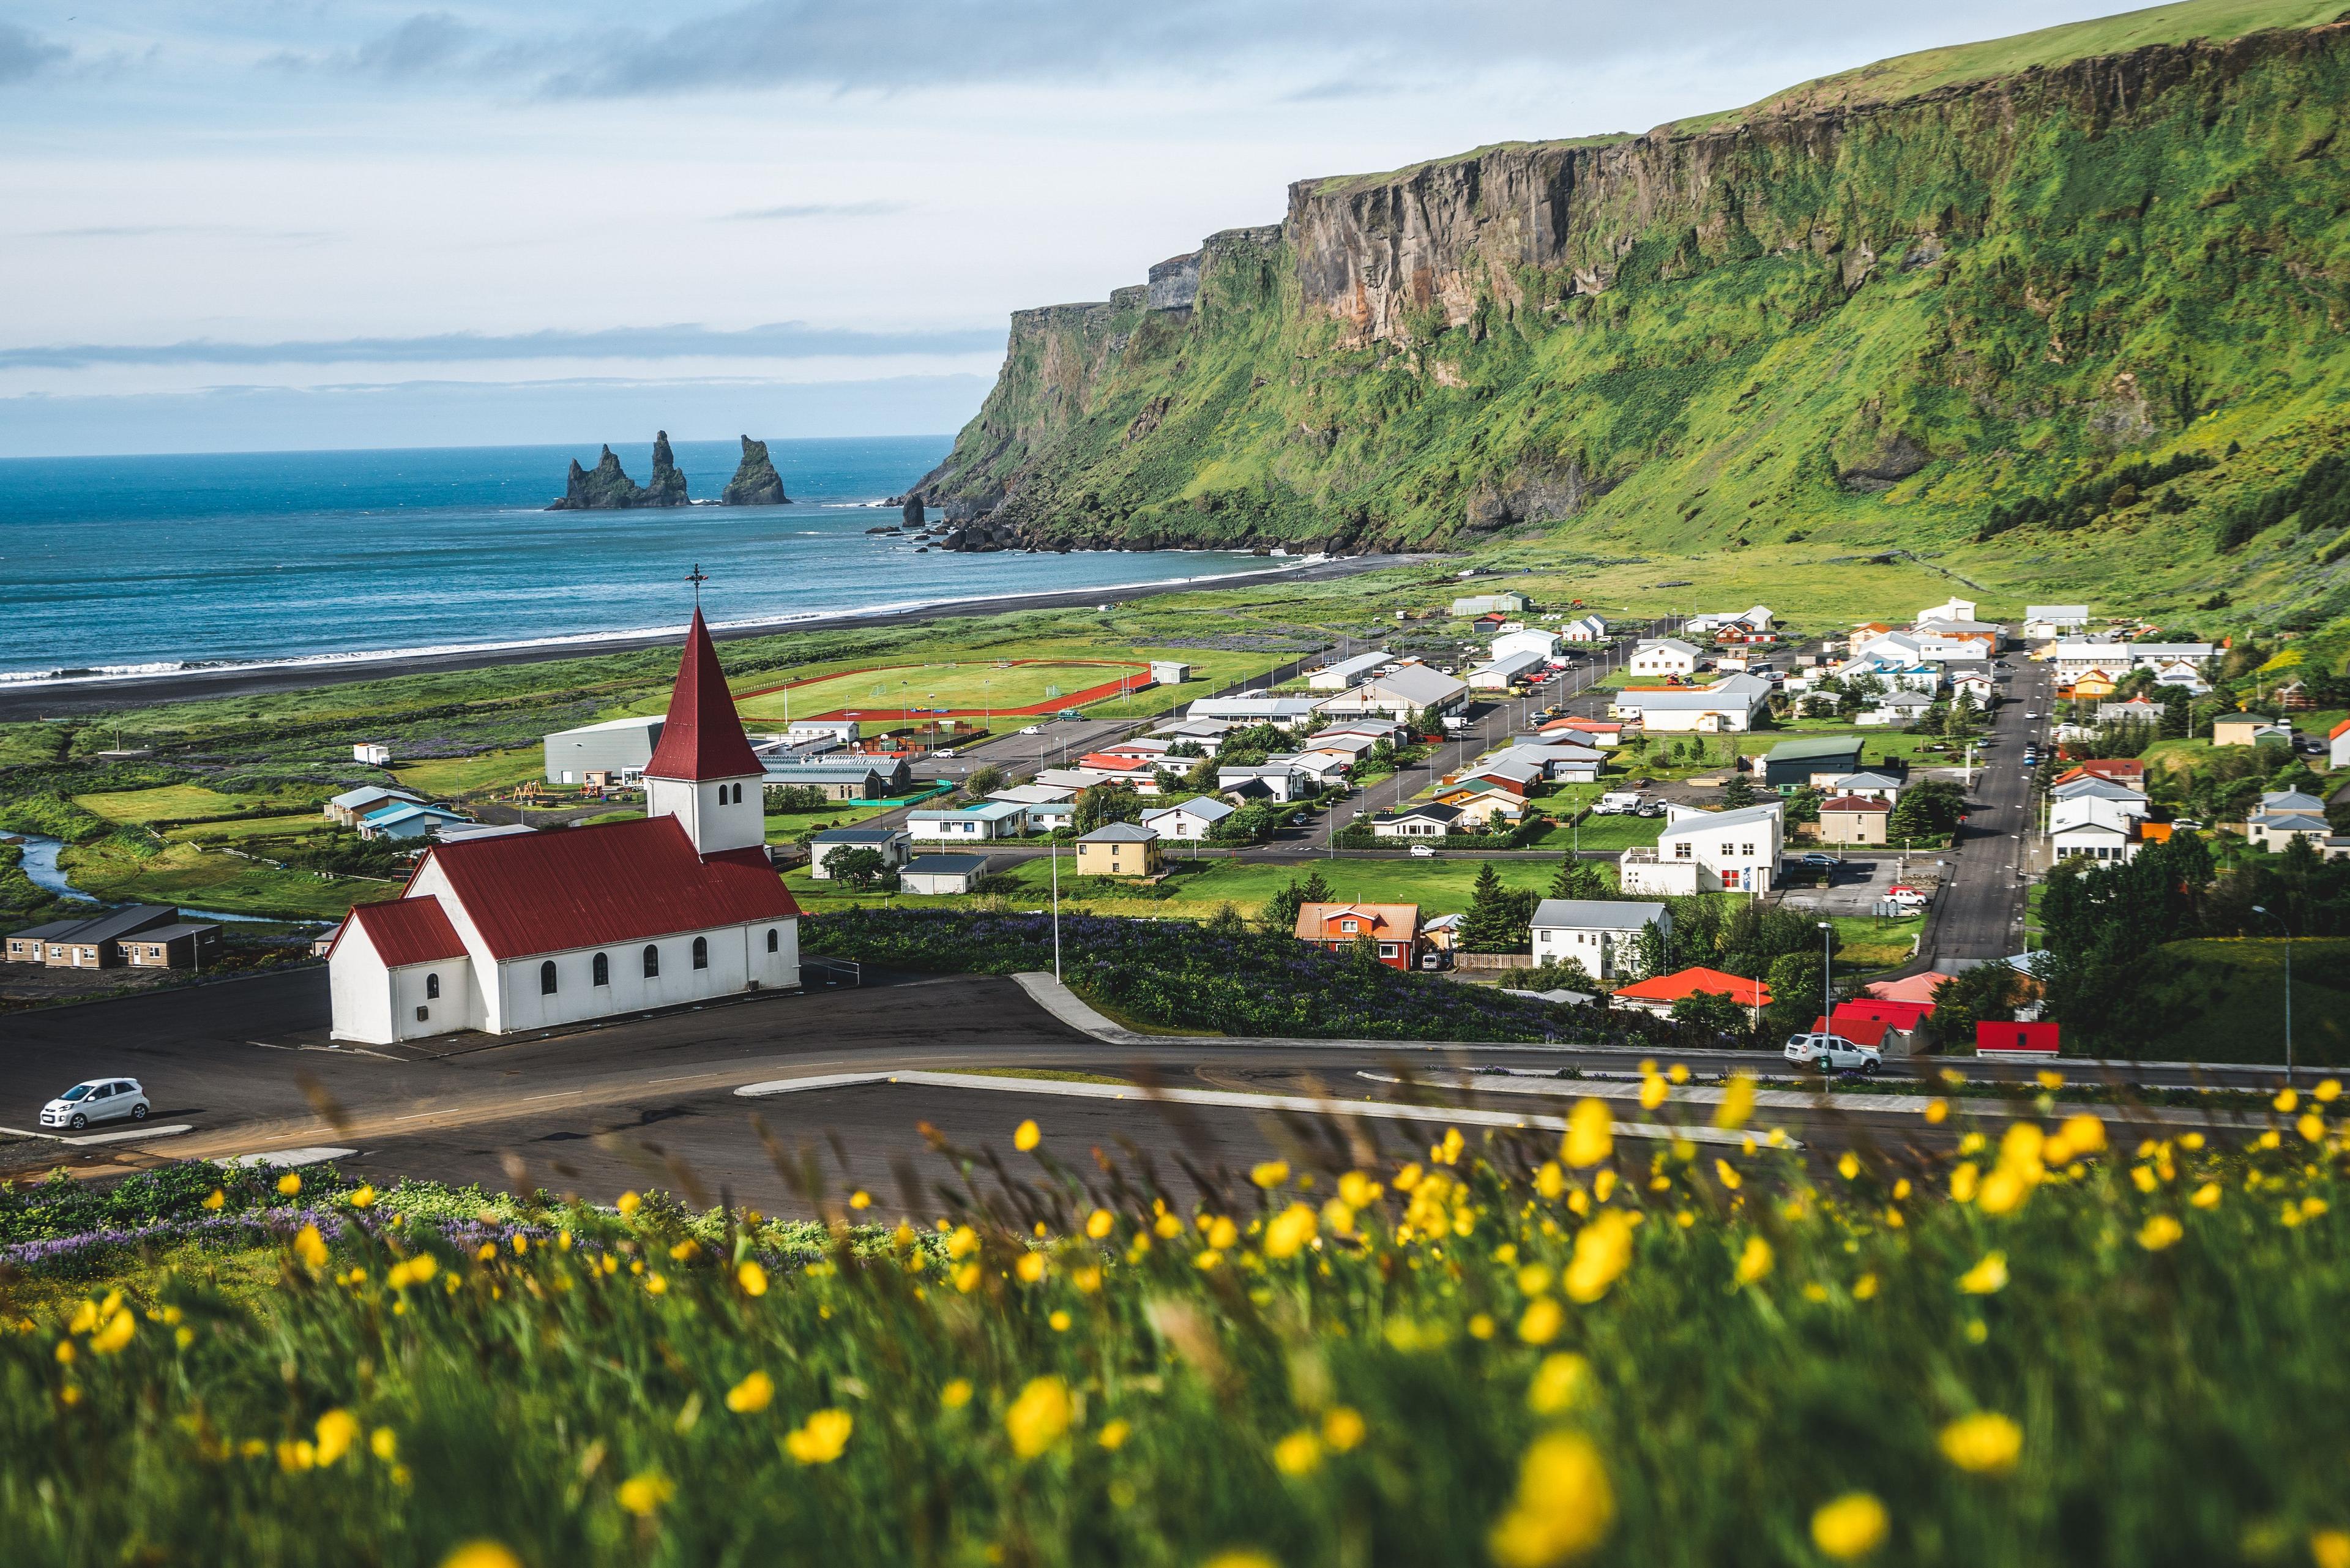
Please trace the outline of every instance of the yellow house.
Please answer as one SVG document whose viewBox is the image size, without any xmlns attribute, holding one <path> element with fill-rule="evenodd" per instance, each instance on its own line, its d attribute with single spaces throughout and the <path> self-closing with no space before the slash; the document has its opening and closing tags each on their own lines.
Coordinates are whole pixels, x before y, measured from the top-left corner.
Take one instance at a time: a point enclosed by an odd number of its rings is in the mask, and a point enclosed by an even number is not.
<svg viewBox="0 0 2350 1568">
<path fill-rule="evenodd" d="M 1163 867 L 1163 852 L 1160 840 L 1153 830 L 1132 824 L 1111 823 L 1081 836 L 1076 842 L 1076 865 L 1079 875 L 1131 877 L 1156 876 Z"/>
<path fill-rule="evenodd" d="M 2070 689 L 2070 696 L 2074 699 L 2100 699 L 2112 696 L 2116 688 L 2116 681 L 2104 671 L 2092 670 L 2085 672 L 2074 680 Z"/>
</svg>

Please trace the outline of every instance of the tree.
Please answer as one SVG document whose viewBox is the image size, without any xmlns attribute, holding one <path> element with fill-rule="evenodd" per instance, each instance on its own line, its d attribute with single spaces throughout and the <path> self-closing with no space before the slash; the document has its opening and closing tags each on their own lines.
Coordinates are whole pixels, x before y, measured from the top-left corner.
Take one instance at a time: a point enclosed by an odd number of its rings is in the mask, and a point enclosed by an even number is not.
<svg viewBox="0 0 2350 1568">
<path fill-rule="evenodd" d="M 1484 953 L 1511 953 L 1528 950 L 1531 945 L 1531 923 L 1540 896 L 1532 889 L 1511 889 L 1503 888 L 1491 861 L 1482 867 L 1459 929 L 1459 945 L 1463 950 Z"/>
<path fill-rule="evenodd" d="M 983 798 L 1003 788 L 1006 782 L 1006 774 L 1002 767 L 993 763 L 985 763 L 972 772 L 965 782 L 964 787 L 968 794 L 974 798 Z"/>
<path fill-rule="evenodd" d="M 1716 992 L 1697 992 L 1675 1000 L 1670 1015 L 1674 1022 L 1693 1027 L 1707 1038 L 1743 1035 L 1748 1028 L 1747 1011 L 1728 995 Z"/>
<path fill-rule="evenodd" d="M 1763 1012 L 1763 1026 L 1772 1037 L 1782 1038 L 1806 1031 L 1819 1014 L 1824 999 L 1825 972 L 1822 955 L 1817 950 L 1786 951 L 1770 961 L 1765 981 L 1773 1000 Z"/>
<path fill-rule="evenodd" d="M 1208 934 L 1225 940 L 1237 940 L 1246 934 L 1246 924 L 1232 903 L 1226 901 L 1221 904 L 1203 928 Z"/>
<path fill-rule="evenodd" d="M 1515 982 L 1513 988 L 1540 992 L 1565 990 L 1588 994 L 1596 994 L 1600 987 L 1580 961 L 1572 957 L 1550 960 L 1531 969 L 1518 971 L 1513 978 Z"/>
<path fill-rule="evenodd" d="M 1755 803 L 1758 792 L 1743 772 L 1734 772 L 1724 786 L 1723 796 L 1726 806 L 1734 810 Z"/>
<path fill-rule="evenodd" d="M 1143 808 L 1137 791 L 1128 785 L 1105 783 L 1089 786 L 1080 791 L 1074 803 L 1074 830 L 1080 836 L 1112 823 L 1130 823 L 1139 821 Z"/>
<path fill-rule="evenodd" d="M 1888 821 L 1887 832 L 1890 839 L 1904 840 L 1936 837 L 1954 831 L 1965 808 L 1963 788 L 1951 781 L 1937 779 L 1914 782 L 1901 792 Z"/>
<path fill-rule="evenodd" d="M 1295 935 L 1300 909 L 1307 903 L 1326 903 L 1332 901 L 1331 891 L 1318 871 L 1311 871 L 1302 884 L 1294 879 L 1269 898 L 1259 918 L 1261 926 L 1268 934 Z"/>
<path fill-rule="evenodd" d="M 859 892 L 869 890 L 889 876 L 890 868 L 886 858 L 879 850 L 868 846 L 841 845 L 833 846 L 826 855 L 823 864 L 829 877 Z"/>
<path fill-rule="evenodd" d="M 2175 685 L 2165 689 L 2162 702 L 2163 712 L 2158 723 L 2158 732 L 2164 738 L 2185 738 L 2189 734 L 2192 722 L 2192 700 L 2186 687 Z"/>
<path fill-rule="evenodd" d="M 2022 977 L 2009 962 L 1996 961 L 1971 967 L 1943 981 L 1934 992 L 1935 1011 L 1926 1022 L 1932 1037 L 1944 1051 L 1973 1045 L 1976 1023 L 1982 1022 L 2012 1022 L 2022 992 Z"/>
</svg>

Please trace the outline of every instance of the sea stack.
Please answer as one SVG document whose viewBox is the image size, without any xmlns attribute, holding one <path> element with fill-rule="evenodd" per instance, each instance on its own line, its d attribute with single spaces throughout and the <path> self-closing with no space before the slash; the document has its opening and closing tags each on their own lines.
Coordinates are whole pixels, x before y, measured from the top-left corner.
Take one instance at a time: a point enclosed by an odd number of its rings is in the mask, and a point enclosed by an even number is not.
<svg viewBox="0 0 2350 1568">
<path fill-rule="evenodd" d="M 770 459 L 767 444 L 744 435 L 741 437 L 743 454 L 737 470 L 720 495 L 721 504 L 734 506 L 790 504 L 790 500 Z"/>
<path fill-rule="evenodd" d="M 639 487 L 629 479 L 608 444 L 602 448 L 599 462 L 593 471 L 584 470 L 575 458 L 570 466 L 565 496 L 548 505 L 547 510 L 614 510 L 652 506 L 677 506 L 688 504 L 685 476 L 677 470 L 665 431 L 658 433 L 653 451 L 652 485 Z"/>
</svg>

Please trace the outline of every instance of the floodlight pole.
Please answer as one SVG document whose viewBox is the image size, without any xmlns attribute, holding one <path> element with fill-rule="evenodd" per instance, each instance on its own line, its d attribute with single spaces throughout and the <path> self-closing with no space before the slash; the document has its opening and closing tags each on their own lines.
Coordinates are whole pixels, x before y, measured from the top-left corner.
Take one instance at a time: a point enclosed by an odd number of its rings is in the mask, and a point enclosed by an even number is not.
<svg viewBox="0 0 2350 1568">
<path fill-rule="evenodd" d="M 1825 920 L 1816 922 L 1823 934 L 1824 977 L 1823 985 L 1823 1023 L 1832 1033 L 1832 923 Z"/>
<path fill-rule="evenodd" d="M 2282 917 L 2261 906 L 2252 906 L 2252 911 L 2276 921 L 2285 939 L 2284 992 L 2283 1003 L 2285 1048 L 2286 1052 L 2285 1075 L 2287 1085 L 2291 1086 L 2294 1081 L 2293 1041 L 2292 1021 L 2292 967 L 2293 934 Z"/>
<path fill-rule="evenodd" d="M 1051 856 L 1052 893 L 1055 964 L 1054 972 L 1056 984 L 1060 983 L 1062 976 L 1060 915 L 1058 901 L 1057 875 L 1058 840 L 1055 839 L 1052 846 Z"/>
</svg>

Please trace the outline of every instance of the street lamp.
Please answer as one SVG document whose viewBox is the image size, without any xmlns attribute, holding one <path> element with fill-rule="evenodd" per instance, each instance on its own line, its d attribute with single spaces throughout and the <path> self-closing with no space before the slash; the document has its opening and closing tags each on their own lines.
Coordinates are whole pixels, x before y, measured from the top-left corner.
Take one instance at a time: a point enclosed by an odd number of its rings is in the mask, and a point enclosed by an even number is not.
<svg viewBox="0 0 2350 1568">
<path fill-rule="evenodd" d="M 1059 840 L 1053 840 L 1051 853 L 1052 901 L 1054 936 L 1055 965 L 1054 972 L 1056 984 L 1060 982 L 1062 974 L 1060 922 L 1057 883 L 1057 865 Z"/>
<path fill-rule="evenodd" d="M 1823 983 L 1823 1023 L 1825 1028 L 1832 1025 L 1832 924 L 1825 919 L 1815 922 L 1823 934 L 1824 979 Z"/>
<path fill-rule="evenodd" d="M 2251 906 L 2252 911 L 2276 922 L 2285 938 L 2285 964 L 2283 1008 L 2285 1049 L 2286 1053 L 2285 1075 L 2288 1087 L 2293 1085 L 2294 1076 L 2291 994 L 2293 937 L 2289 927 L 2282 917 L 2261 906 Z"/>
</svg>

